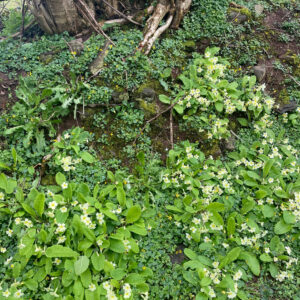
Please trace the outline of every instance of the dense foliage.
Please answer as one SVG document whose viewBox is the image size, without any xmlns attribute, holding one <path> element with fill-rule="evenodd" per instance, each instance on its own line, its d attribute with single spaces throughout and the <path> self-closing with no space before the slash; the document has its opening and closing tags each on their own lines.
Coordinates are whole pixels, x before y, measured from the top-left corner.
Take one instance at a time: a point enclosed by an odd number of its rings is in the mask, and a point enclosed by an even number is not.
<svg viewBox="0 0 300 300">
<path fill-rule="evenodd" d="M 143 32 L 132 28 L 109 28 L 109 35 L 117 45 L 106 49 L 102 70 L 92 77 L 89 66 L 104 48 L 104 37 L 92 35 L 85 43 L 81 53 L 72 52 L 68 44 L 73 38 L 66 34 L 54 36 L 35 36 L 24 41 L 8 39 L 0 43 L 0 80 L 13 81 L 17 86 L 6 94 L 0 117 L 0 299 L 197 299 L 297 299 L 299 295 L 300 180 L 299 140 L 300 118 L 298 82 L 300 74 L 294 66 L 299 60 L 299 53 L 288 57 L 293 63 L 277 62 L 274 67 L 286 76 L 284 83 L 285 101 L 295 103 L 293 109 L 281 112 L 287 103 L 274 92 L 271 98 L 269 84 L 259 83 L 248 68 L 258 62 L 266 46 L 264 39 L 252 35 L 254 29 L 263 30 L 254 14 L 255 5 L 262 1 L 236 1 L 245 6 L 252 16 L 245 24 L 236 24 L 228 19 L 229 0 L 194 1 L 191 13 L 186 17 L 182 28 L 157 41 L 149 57 L 135 51 Z M 286 44 L 298 33 L 299 21 L 294 18 L 281 24 L 285 35 L 277 38 Z M 169 114 L 163 114 L 152 122 L 144 123 L 172 105 L 175 139 L 174 149 L 167 139 L 171 127 Z M 293 13 L 298 5 L 284 0 L 276 0 L 272 6 L 263 2 L 266 12 L 282 7 Z M 4 20 L 4 34 L 14 33 L 13 20 L 20 22 L 17 10 Z M 145 88 L 154 89 L 158 96 L 144 98 L 143 92 Z M 233 149 L 225 149 L 224 144 L 234 139 Z M 210 39 L 208 48 L 205 39 Z"/>
</svg>

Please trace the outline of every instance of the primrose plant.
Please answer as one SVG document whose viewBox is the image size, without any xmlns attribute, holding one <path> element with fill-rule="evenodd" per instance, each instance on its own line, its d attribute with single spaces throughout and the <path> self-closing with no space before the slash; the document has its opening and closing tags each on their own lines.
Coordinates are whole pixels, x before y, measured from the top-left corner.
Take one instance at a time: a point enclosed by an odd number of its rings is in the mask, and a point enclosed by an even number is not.
<svg viewBox="0 0 300 300">
<path fill-rule="evenodd" d="M 164 95 L 160 95 L 160 101 L 167 104 L 175 104 L 174 109 L 191 126 L 193 126 L 201 132 L 205 131 L 209 139 L 215 138 L 220 139 L 231 135 L 228 129 L 229 121 L 229 117 L 236 112 L 244 112 L 248 119 L 240 118 L 239 120 L 243 125 L 247 124 L 247 119 L 250 120 L 256 119 L 264 113 L 269 114 L 274 104 L 274 100 L 264 95 L 265 85 L 256 86 L 256 80 L 255 76 L 250 77 L 246 76 L 239 81 L 230 82 L 225 79 L 228 72 L 229 63 L 216 55 L 220 48 L 208 48 L 205 52 L 204 56 L 198 56 L 188 68 L 179 77 L 183 84 L 180 91 L 175 96 L 174 101 Z"/>
</svg>

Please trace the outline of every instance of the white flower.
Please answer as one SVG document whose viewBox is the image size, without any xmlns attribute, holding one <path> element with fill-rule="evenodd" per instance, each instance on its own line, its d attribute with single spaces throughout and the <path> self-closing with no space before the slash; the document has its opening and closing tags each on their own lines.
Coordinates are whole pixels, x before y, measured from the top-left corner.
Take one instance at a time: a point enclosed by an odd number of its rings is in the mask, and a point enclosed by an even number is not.
<svg viewBox="0 0 300 300">
<path fill-rule="evenodd" d="M 186 233 L 186 237 L 188 240 L 192 240 L 190 239 L 192 238 L 190 234 Z"/>
<path fill-rule="evenodd" d="M 241 278 L 243 274 L 241 270 L 237 270 L 239 271 L 235 273 L 233 277 L 234 280 L 237 281 Z"/>
<path fill-rule="evenodd" d="M 5 197 L 4 193 L 0 192 L 0 200 L 4 200 L 4 195 Z"/>
<path fill-rule="evenodd" d="M 55 209 L 57 206 L 58 205 L 56 201 L 53 201 L 48 204 L 48 205 L 50 209 L 55 210 Z"/>
<path fill-rule="evenodd" d="M 89 286 L 89 290 L 92 291 L 92 292 L 96 290 L 96 288 L 95 284 L 91 283 Z"/>
<path fill-rule="evenodd" d="M 22 221 L 21 218 L 19 218 L 19 217 L 15 219 L 16 226 L 17 224 L 18 226 L 21 222 Z"/>
<path fill-rule="evenodd" d="M 65 232 L 66 229 L 65 224 L 59 223 L 57 225 L 56 233 L 61 233 Z"/>
<path fill-rule="evenodd" d="M 66 139 L 70 138 L 70 134 L 69 133 L 65 133 L 67 134 L 64 134 L 64 139 Z"/>
<path fill-rule="evenodd" d="M 264 249 L 266 254 L 270 253 L 270 249 L 268 248 L 266 248 Z"/>
<path fill-rule="evenodd" d="M 103 241 L 99 239 L 98 241 L 97 239 L 97 244 L 100 248 L 102 246 L 103 242 Z"/>
<path fill-rule="evenodd" d="M 21 290 L 17 290 L 14 294 L 14 297 L 19 298 L 23 296 L 24 295 Z"/>
<path fill-rule="evenodd" d="M 10 237 L 12 237 L 13 233 L 13 230 L 12 229 L 8 229 L 6 232 L 6 234 Z"/>
<path fill-rule="evenodd" d="M 67 208 L 64 206 L 60 208 L 60 211 L 63 213 L 67 212 Z"/>
<path fill-rule="evenodd" d="M 217 261 L 213 262 L 212 264 L 214 268 L 218 268 L 219 264 L 219 262 L 215 262 Z"/>
<path fill-rule="evenodd" d="M 66 239 L 66 237 L 64 236 L 59 236 L 58 239 L 58 244 L 64 243 Z"/>
<path fill-rule="evenodd" d="M 0 252 L 2 253 L 4 253 L 8 250 L 4 247 L 0 247 Z"/>
<path fill-rule="evenodd" d="M 7 298 L 8 297 L 9 297 L 11 293 L 10 294 L 9 290 L 5 290 L 7 291 L 2 292 L 2 295 Z"/>
<path fill-rule="evenodd" d="M 63 182 L 61 186 L 63 190 L 64 189 L 67 189 L 68 187 L 68 183 L 67 182 Z"/>
<path fill-rule="evenodd" d="M 59 258 L 55 258 L 54 262 L 57 266 L 58 265 L 62 262 Z"/>
<path fill-rule="evenodd" d="M 111 287 L 110 283 L 107 281 L 103 283 L 103 288 L 107 291 L 111 289 Z"/>
<path fill-rule="evenodd" d="M 231 299 L 235 298 L 237 294 L 231 291 L 230 291 L 226 294 L 228 294 L 228 298 Z"/>
</svg>

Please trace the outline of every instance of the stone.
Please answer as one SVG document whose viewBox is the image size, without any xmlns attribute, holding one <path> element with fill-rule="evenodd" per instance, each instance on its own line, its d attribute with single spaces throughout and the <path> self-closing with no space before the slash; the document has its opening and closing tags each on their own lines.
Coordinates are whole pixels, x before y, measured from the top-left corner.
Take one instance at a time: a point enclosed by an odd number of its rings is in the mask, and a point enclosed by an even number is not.
<svg viewBox="0 0 300 300">
<path fill-rule="evenodd" d="M 228 12 L 228 19 L 233 22 L 237 24 L 243 23 L 249 20 L 252 16 L 250 10 L 246 8 L 230 8 Z"/>
<path fill-rule="evenodd" d="M 258 82 L 262 82 L 263 78 L 264 79 L 266 75 L 266 66 L 264 65 L 258 65 L 253 68 L 254 73 L 258 81 Z"/>
<path fill-rule="evenodd" d="M 84 45 L 82 40 L 81 38 L 79 39 L 73 40 L 69 42 L 68 43 L 69 47 L 70 47 L 72 52 L 76 53 L 76 55 L 80 55 L 81 53 L 84 49 Z"/>
<path fill-rule="evenodd" d="M 120 92 L 114 91 L 112 94 L 112 98 L 115 103 L 122 103 L 124 101 L 128 101 L 129 99 L 129 94 L 126 92 Z"/>
<path fill-rule="evenodd" d="M 257 17 L 261 16 L 264 10 L 264 6 L 260 4 L 258 4 L 254 6 L 255 14 Z"/>
<path fill-rule="evenodd" d="M 140 99 L 141 98 L 149 102 L 153 102 L 156 99 L 157 95 L 154 89 L 150 88 L 144 88 L 141 93 L 140 95 Z"/>
<path fill-rule="evenodd" d="M 224 143 L 224 148 L 229 151 L 233 151 L 235 148 L 235 144 L 236 140 L 235 140 L 234 136 L 231 136 L 225 140 Z"/>
</svg>

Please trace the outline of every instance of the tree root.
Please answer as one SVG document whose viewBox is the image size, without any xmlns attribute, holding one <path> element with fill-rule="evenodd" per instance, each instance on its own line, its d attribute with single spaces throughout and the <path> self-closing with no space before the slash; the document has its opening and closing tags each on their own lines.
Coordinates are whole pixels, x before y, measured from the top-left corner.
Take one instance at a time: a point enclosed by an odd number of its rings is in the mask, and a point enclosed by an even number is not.
<svg viewBox="0 0 300 300">
<path fill-rule="evenodd" d="M 188 12 L 192 2 L 192 0 L 176 0 L 176 2 L 173 0 L 159 0 L 159 1 L 153 12 L 152 16 L 148 19 L 144 33 L 144 37 L 143 41 L 139 44 L 139 50 L 143 51 L 146 55 L 149 54 L 154 43 L 161 34 L 166 31 L 169 27 L 174 28 L 178 28 L 180 23 L 187 12 Z M 168 16 L 166 23 L 159 27 L 160 23 L 167 14 Z"/>
</svg>

